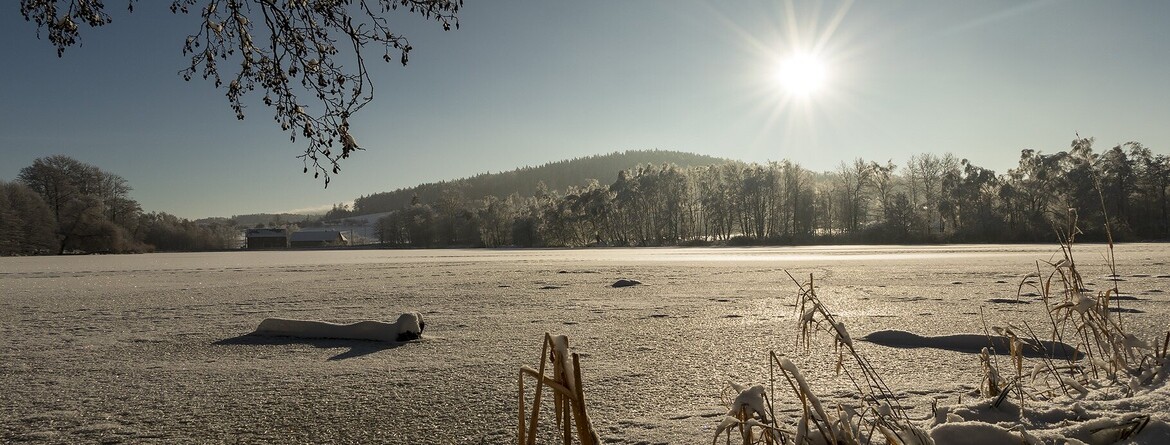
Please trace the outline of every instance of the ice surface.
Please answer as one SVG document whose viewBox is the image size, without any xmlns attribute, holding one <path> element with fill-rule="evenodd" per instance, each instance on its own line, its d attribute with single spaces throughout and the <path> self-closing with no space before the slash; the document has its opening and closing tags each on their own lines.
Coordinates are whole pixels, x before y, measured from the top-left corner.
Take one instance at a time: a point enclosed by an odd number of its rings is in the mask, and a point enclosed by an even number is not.
<svg viewBox="0 0 1170 445">
<path fill-rule="evenodd" d="M 981 246 L 638 249 L 543 249 L 268 252 L 0 258 L 0 440 L 4 443 L 390 443 L 505 444 L 515 442 L 517 368 L 532 363 L 545 332 L 566 333 L 580 356 L 590 419 L 607 443 L 708 443 L 728 409 L 719 396 L 727 381 L 766 383 L 768 350 L 787 354 L 825 404 L 856 399 L 855 390 L 834 376 L 834 359 L 795 356 L 799 317 L 791 305 L 796 291 L 782 271 L 816 275 L 819 295 L 854 335 L 854 347 L 866 355 L 915 419 L 935 418 L 930 405 L 954 406 L 955 422 L 1013 422 L 1020 411 L 987 412 L 974 392 L 983 377 L 977 355 L 951 349 L 890 347 L 859 341 L 860 334 L 901 329 L 928 339 L 958 333 L 981 333 L 980 306 L 991 325 L 1018 319 L 1039 328 L 1049 320 L 1042 304 L 994 305 L 989 298 L 1014 298 L 1020 278 L 1057 250 L 1052 246 Z M 1152 416 L 1136 443 L 1170 443 L 1166 388 L 1146 383 L 1130 398 L 1114 398 L 1102 387 L 1089 387 L 1087 396 L 1025 402 L 1029 426 L 1011 433 L 1044 438 L 1070 434 L 1084 442 L 1092 432 L 1061 424 L 1079 413 L 1106 426 L 1131 414 Z M 405 308 L 417 309 L 427 322 L 428 341 L 389 346 L 375 342 L 221 342 L 250 333 L 264 317 L 315 320 L 392 320 Z M 1157 243 L 1118 246 L 1122 293 L 1170 288 L 1170 250 Z M 1170 293 L 1152 293 L 1120 304 L 1146 313 L 1125 314 L 1125 328 L 1150 345 L 1161 343 L 1170 311 Z M 1085 276 L 1103 276 L 1111 272 L 1094 264 L 1100 246 L 1083 246 L 1078 264 Z M 620 276 L 634 276 L 654 284 L 619 292 L 607 286 Z M 778 421 L 796 425 L 801 413 L 788 406 L 777 409 Z M 537 289 L 549 281 L 565 287 L 554 293 Z M 831 352 L 833 337 L 812 346 Z M 556 274 L 561 270 L 589 270 L 597 273 Z"/>
</svg>

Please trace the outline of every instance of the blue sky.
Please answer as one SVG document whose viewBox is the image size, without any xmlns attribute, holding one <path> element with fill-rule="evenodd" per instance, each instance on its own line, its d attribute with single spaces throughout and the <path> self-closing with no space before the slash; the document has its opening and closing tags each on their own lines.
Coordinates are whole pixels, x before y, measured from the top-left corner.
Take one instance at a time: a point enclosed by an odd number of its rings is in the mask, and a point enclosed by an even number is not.
<svg viewBox="0 0 1170 445">
<path fill-rule="evenodd" d="M 301 143 L 289 143 L 261 104 L 253 101 L 245 121 L 236 121 L 221 91 L 200 80 L 185 83 L 177 73 L 185 64 L 180 45 L 199 18 L 170 15 L 165 2 L 140 2 L 129 16 L 118 1 L 106 2 L 116 12 L 113 25 L 83 33 L 83 46 L 67 49 L 64 59 L 21 18 L 14 1 L 0 17 L 0 105 L 0 180 L 11 180 L 37 157 L 66 154 L 127 178 L 143 208 L 191 218 L 302 209 L 349 201 L 358 195 L 570 158 L 630 149 L 673 149 L 756 162 L 790 159 L 814 170 L 829 170 L 852 158 L 902 163 L 916 152 L 950 153 L 1001 173 L 1014 166 L 1021 149 L 1064 150 L 1076 134 L 1096 137 L 1098 150 L 1134 140 L 1166 154 L 1170 145 L 1170 2 L 994 1 L 837 2 L 593 1 L 588 2 L 469 0 L 461 14 L 461 29 L 444 32 L 434 23 L 401 13 L 390 18 L 414 45 L 410 66 L 375 63 L 376 100 L 352 121 L 356 138 L 366 149 L 347 161 L 328 189 L 301 172 Z M 800 100 L 788 97 L 774 80 L 775 64 L 795 50 L 817 52 L 829 76 L 821 90 Z"/>
</svg>

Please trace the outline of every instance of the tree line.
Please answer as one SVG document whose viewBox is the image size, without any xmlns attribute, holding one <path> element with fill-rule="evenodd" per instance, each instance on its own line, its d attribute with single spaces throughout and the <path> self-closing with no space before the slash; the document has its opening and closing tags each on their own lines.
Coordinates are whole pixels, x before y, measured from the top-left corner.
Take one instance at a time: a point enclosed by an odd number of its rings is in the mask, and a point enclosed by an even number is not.
<svg viewBox="0 0 1170 445">
<path fill-rule="evenodd" d="M 433 199 L 414 198 L 377 222 L 379 242 L 394 246 L 434 247 L 451 246 L 651 246 L 729 244 L 1044 242 L 1053 240 L 1054 228 L 1066 225 L 1070 212 L 1074 212 L 1085 239 L 1124 241 L 1170 239 L 1170 207 L 1167 196 L 1170 185 L 1170 158 L 1133 141 L 1096 153 L 1091 138 L 1076 138 L 1067 150 L 1049 154 L 1030 149 L 1022 151 L 1016 167 L 1000 174 L 949 154 L 915 154 L 903 164 L 858 160 L 842 162 L 835 171 L 816 173 L 788 160 L 763 164 L 732 162 L 704 166 L 646 165 L 620 171 L 615 181 L 607 185 L 595 180 L 556 191 L 540 183 L 530 197 L 515 192 L 505 197 L 474 195 L 458 182 L 444 184 Z"/>
<path fill-rule="evenodd" d="M 1092 138 L 1077 138 L 1068 149 L 1051 154 L 1023 149 L 1016 167 L 1000 174 L 951 155 L 917 154 L 901 164 L 858 159 L 842 163 L 832 172 L 813 172 L 789 160 L 759 164 L 727 161 L 706 165 L 647 164 L 618 171 L 612 183 L 590 180 L 556 190 L 537 180 L 530 195 L 515 191 L 502 196 L 485 191 L 502 189 L 481 178 L 427 185 L 425 193 L 386 211 L 384 201 L 397 201 L 402 191 L 375 195 L 378 199 L 329 212 L 338 218 L 368 213 L 375 208 L 387 214 L 376 223 L 377 240 L 386 246 L 421 247 L 474 246 L 637 246 L 862 243 L 1048 242 L 1074 211 L 1082 231 L 1081 240 L 1170 240 L 1170 158 L 1133 141 L 1096 153 Z M 21 170 L 15 183 L 0 181 L 0 255 L 213 250 L 238 247 L 240 224 L 221 218 L 193 222 L 160 212 L 146 212 L 128 195 L 132 189 L 123 177 L 65 156 L 49 156 Z"/>
<path fill-rule="evenodd" d="M 214 250 L 235 247 L 237 234 L 233 224 L 198 224 L 163 212 L 144 212 L 138 202 L 129 197 L 131 187 L 124 178 L 96 167 L 66 156 L 57 155 L 36 159 L 33 164 L 20 170 L 16 182 L 0 181 L 0 255 L 23 255 L 77 252 L 92 253 L 116 253 L 145 252 L 157 250 L 176 251 Z"/>
</svg>

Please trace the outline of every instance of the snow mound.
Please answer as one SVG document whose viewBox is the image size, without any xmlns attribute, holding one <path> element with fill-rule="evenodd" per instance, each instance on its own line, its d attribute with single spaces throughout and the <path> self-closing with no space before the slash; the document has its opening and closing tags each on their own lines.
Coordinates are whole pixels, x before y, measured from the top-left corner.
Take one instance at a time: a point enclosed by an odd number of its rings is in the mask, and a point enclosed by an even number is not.
<svg viewBox="0 0 1170 445">
<path fill-rule="evenodd" d="M 633 279 L 627 279 L 623 278 L 616 281 L 610 286 L 616 288 L 634 286 L 643 284 L 641 281 Z"/>
<path fill-rule="evenodd" d="M 986 399 L 960 405 L 940 407 L 935 414 L 931 435 L 936 444 L 1018 443 L 1033 444 L 1049 443 L 1090 444 L 1170 444 L 1170 388 L 1163 381 L 1150 387 L 1143 387 L 1129 397 L 1117 385 L 1102 381 L 1091 385 L 1084 393 L 1074 392 L 1070 395 L 1059 394 L 1051 397 L 1035 394 L 1024 402 L 1022 410 L 1015 400 L 1007 399 L 997 406 Z"/>
<path fill-rule="evenodd" d="M 365 321 L 349 324 L 339 324 L 320 321 L 272 318 L 264 319 L 251 335 L 293 337 L 380 341 L 389 342 L 398 342 L 416 339 L 420 337 L 425 325 L 418 313 L 411 312 L 400 315 L 394 323 L 375 321 Z"/>
</svg>

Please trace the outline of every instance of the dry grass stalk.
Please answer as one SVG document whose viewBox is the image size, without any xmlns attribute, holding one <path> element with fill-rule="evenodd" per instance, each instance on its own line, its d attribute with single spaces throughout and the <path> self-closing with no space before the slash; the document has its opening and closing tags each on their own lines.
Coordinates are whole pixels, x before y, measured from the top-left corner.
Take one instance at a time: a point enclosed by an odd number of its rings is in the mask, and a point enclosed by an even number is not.
<svg viewBox="0 0 1170 445">
<path fill-rule="evenodd" d="M 861 407 L 856 407 L 838 404 L 829 409 L 814 392 L 793 362 L 771 351 L 769 358 L 769 393 L 776 394 L 777 372 L 800 403 L 802 414 L 793 431 L 774 424 L 776 417 L 774 404 L 760 386 L 748 388 L 732 385 L 739 393 L 726 418 L 716 430 L 715 441 L 726 431 L 729 444 L 731 427 L 738 426 L 744 444 L 795 444 L 800 445 L 820 443 L 841 444 L 885 443 L 894 445 L 931 443 L 929 436 L 913 424 L 890 389 L 868 360 L 855 349 L 851 338 L 845 327 L 826 307 L 816 294 L 813 276 L 802 284 L 789 274 L 790 279 L 799 287 L 796 307 L 799 314 L 800 333 L 797 340 L 798 348 L 807 354 L 811 349 L 811 337 L 821 331 L 833 336 L 837 372 L 845 375 L 861 396 Z M 767 413 L 760 413 L 754 418 L 741 399 L 758 391 L 760 400 L 767 404 Z M 758 437 L 753 433 L 756 428 L 762 432 Z"/>
<path fill-rule="evenodd" d="M 1057 388 L 1067 397 L 1075 399 L 1089 393 L 1085 385 L 1099 386 L 1102 373 L 1114 384 L 1128 385 L 1131 395 L 1147 385 L 1165 381 L 1170 375 L 1170 333 L 1152 348 L 1125 331 L 1120 310 L 1115 317 L 1110 315 L 1110 305 L 1120 293 L 1115 279 L 1111 287 L 1092 296 L 1077 268 L 1072 249 L 1078 232 L 1075 209 L 1069 209 L 1069 227 L 1057 230 L 1063 258 L 1048 264 L 1052 271 L 1045 276 L 1038 261 L 1036 272 L 1026 275 L 1017 289 L 1018 300 L 1026 287 L 1035 288 L 1046 305 L 1051 331 L 1050 341 L 1042 341 L 1029 324 L 984 328 L 992 345 L 991 331 L 1007 340 L 1011 377 L 1005 377 L 989 348 L 984 348 L 980 357 L 984 374 L 983 395 L 992 399 L 989 406 L 998 409 L 1013 391 L 1019 396 L 1019 415 L 1024 416 L 1024 401 L 1051 398 Z M 844 373 L 860 395 L 861 408 L 838 404 L 833 411 L 826 410 L 793 363 L 771 351 L 769 362 L 769 392 L 765 392 L 761 384 L 750 388 L 732 384 L 738 393 L 726 417 L 716 430 L 714 444 L 724 431 L 729 445 L 732 427 L 737 426 L 744 444 L 811 444 L 841 444 L 884 443 L 892 445 L 933 444 L 931 436 L 913 424 L 897 402 L 896 397 L 864 356 L 859 354 L 843 324 L 829 312 L 816 294 L 812 275 L 804 284 L 787 274 L 799 288 L 796 307 L 799 318 L 797 349 L 808 355 L 812 349 L 811 337 L 821 331 L 833 336 L 837 373 Z M 777 368 L 800 403 L 802 413 L 794 432 L 776 424 L 775 406 L 768 394 L 776 395 Z M 1134 417 L 1090 431 L 1092 443 L 1113 443 L 1137 435 L 1149 422 L 1149 414 Z M 1112 239 L 1107 227 L 1109 239 L 1107 261 L 1112 278 L 1118 277 Z M 1034 367 L 1025 360 L 1027 348 L 1041 353 Z M 1069 350 L 1064 337 L 1075 337 L 1075 350 Z M 1124 375 L 1132 376 L 1127 383 L 1118 380 Z M 767 404 L 766 412 L 753 406 Z"/>
<path fill-rule="evenodd" d="M 1054 262 L 1045 262 L 1051 271 L 1045 275 L 1038 261 L 1037 271 L 1024 277 L 1017 292 L 1017 298 L 1025 286 L 1036 289 L 1048 309 L 1052 341 L 1062 344 L 1065 336 L 1073 337 L 1078 354 L 1066 354 L 1066 364 L 1058 364 L 1053 351 L 1049 351 L 1033 369 L 1030 384 L 1047 383 L 1050 396 L 1054 381 L 1067 397 L 1075 399 L 1089 394 L 1088 386 L 1098 386 L 1103 383 L 1125 387 L 1127 394 L 1132 395 L 1147 385 L 1165 380 L 1170 369 L 1166 350 L 1170 343 L 1169 332 L 1161 348 L 1149 346 L 1124 329 L 1123 311 L 1118 310 L 1116 316 L 1110 316 L 1110 305 L 1120 293 L 1113 241 L 1107 224 L 1108 248 L 1106 258 L 1111 287 L 1095 293 L 1087 287 L 1080 273 L 1073 253 L 1077 234 L 1081 233 L 1077 226 L 1077 213 L 1075 209 L 1068 209 L 1068 227 L 1056 229 L 1061 249 L 1061 258 Z M 1113 443 L 1127 439 L 1139 433 L 1149 422 L 1149 415 L 1140 415 L 1116 424 L 1105 426 L 1090 432 L 1093 443 Z M 1017 376 L 1011 383 L 1021 396 L 1020 415 L 1024 413 L 1022 401 L 1025 393 L 1025 381 L 1022 377 L 1023 361 L 1016 354 L 1014 341 L 1012 354 Z M 1037 335 L 1028 327 L 1026 331 L 1031 344 L 1037 344 Z M 997 407 L 1006 394 L 1001 394 L 992 405 Z M 1007 332 L 1016 340 L 1015 334 L 1009 328 L 999 333 Z M 1128 382 L 1122 381 L 1128 375 Z M 985 368 L 988 360 L 984 357 Z"/>
<path fill-rule="evenodd" d="M 545 333 L 538 370 L 525 366 L 521 367 L 518 380 L 518 444 L 523 445 L 535 445 L 542 399 L 543 389 L 547 386 L 553 393 L 553 408 L 564 445 L 570 445 L 573 441 L 573 430 L 575 426 L 578 442 L 582 445 L 597 445 L 601 442 L 587 415 L 578 354 L 569 352 L 567 337 L 562 335 L 555 336 Z M 524 381 L 526 376 L 533 378 L 536 382 L 533 401 L 529 412 L 526 402 Z M 552 375 L 546 375 L 547 365 L 552 363 Z"/>
<path fill-rule="evenodd" d="M 804 284 L 787 274 L 799 289 L 797 309 L 801 314 L 801 340 L 806 346 L 811 341 L 806 337 L 819 331 L 832 335 L 837 356 L 836 372 L 844 374 L 860 395 L 862 406 L 857 408 L 838 405 L 836 412 L 845 414 L 833 419 L 825 414 L 825 410 L 814 403 L 805 406 L 805 416 L 818 422 L 813 425 L 822 437 L 816 439 L 831 443 L 869 443 L 875 439 L 875 432 L 879 433 L 887 444 L 901 444 L 930 443 L 929 435 L 914 425 L 892 391 L 867 358 L 856 350 L 845 325 L 830 312 L 817 295 L 813 275 Z M 786 379 L 790 377 L 798 382 L 804 381 L 789 360 L 778 360 L 773 352 L 771 361 L 785 373 Z M 817 401 L 805 383 L 800 388 L 800 400 Z M 806 408 L 810 405 L 814 408 L 811 412 Z"/>
<path fill-rule="evenodd" d="M 1045 262 L 1050 270 L 1045 276 L 1038 262 L 1036 272 L 1025 277 L 1019 289 L 1029 286 L 1037 291 L 1048 308 L 1052 340 L 1062 342 L 1066 336 L 1075 339 L 1074 345 L 1084 356 L 1070 355 L 1065 366 L 1056 366 L 1050 359 L 1045 365 L 1049 374 L 1068 396 L 1070 387 L 1079 391 L 1079 387 L 1091 380 L 1105 378 L 1116 383 L 1125 375 L 1141 375 L 1152 368 L 1165 363 L 1165 359 L 1148 345 L 1125 330 L 1122 311 L 1117 311 L 1115 316 L 1110 315 L 1110 307 L 1120 293 L 1116 278 L 1118 276 L 1111 234 L 1106 226 L 1109 241 L 1106 259 L 1112 285 L 1107 289 L 1095 292 L 1087 287 L 1080 273 L 1073 253 L 1077 234 L 1081 233 L 1077 225 L 1077 211 L 1068 209 L 1068 227 L 1056 229 L 1061 249 L 1061 258 L 1054 262 Z M 1028 281 L 1033 277 L 1042 280 L 1038 282 Z"/>
</svg>

